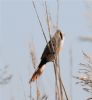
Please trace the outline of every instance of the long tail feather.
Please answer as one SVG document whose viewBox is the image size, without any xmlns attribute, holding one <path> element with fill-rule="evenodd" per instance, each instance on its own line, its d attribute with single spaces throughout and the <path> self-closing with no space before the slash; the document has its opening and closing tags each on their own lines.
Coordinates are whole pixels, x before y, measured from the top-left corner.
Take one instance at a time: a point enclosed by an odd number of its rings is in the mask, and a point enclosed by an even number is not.
<svg viewBox="0 0 92 100">
<path fill-rule="evenodd" d="M 37 80 L 42 73 L 45 67 L 45 65 L 40 65 L 40 67 L 38 67 L 38 68 L 34 73 L 32 77 L 29 82 L 30 83 L 33 81 Z"/>
</svg>

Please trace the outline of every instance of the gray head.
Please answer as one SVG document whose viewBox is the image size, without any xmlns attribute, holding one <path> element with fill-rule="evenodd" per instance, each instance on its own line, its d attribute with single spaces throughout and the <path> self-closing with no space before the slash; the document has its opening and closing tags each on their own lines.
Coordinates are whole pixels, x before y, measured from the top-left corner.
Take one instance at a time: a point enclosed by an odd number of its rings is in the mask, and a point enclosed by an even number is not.
<svg viewBox="0 0 92 100">
<path fill-rule="evenodd" d="M 63 40 L 63 35 L 60 30 L 57 30 L 56 33 L 58 35 L 62 38 L 60 39 Z"/>
</svg>

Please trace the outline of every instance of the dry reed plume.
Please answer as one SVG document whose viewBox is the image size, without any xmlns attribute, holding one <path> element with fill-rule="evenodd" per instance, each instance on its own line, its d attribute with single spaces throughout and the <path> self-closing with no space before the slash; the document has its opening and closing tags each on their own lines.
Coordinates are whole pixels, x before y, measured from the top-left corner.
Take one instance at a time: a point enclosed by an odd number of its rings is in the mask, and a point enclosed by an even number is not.
<svg viewBox="0 0 92 100">
<path fill-rule="evenodd" d="M 85 58 L 86 62 L 84 63 L 80 63 L 80 67 L 81 67 L 79 70 L 79 76 L 75 76 L 73 77 L 79 80 L 80 81 L 76 82 L 76 83 L 81 85 L 84 91 L 85 91 L 91 94 L 92 95 L 92 58 L 91 58 L 89 54 L 88 56 L 88 54 L 83 52 L 83 57 Z M 91 97 L 86 100 L 92 100 L 92 96 Z"/>
</svg>

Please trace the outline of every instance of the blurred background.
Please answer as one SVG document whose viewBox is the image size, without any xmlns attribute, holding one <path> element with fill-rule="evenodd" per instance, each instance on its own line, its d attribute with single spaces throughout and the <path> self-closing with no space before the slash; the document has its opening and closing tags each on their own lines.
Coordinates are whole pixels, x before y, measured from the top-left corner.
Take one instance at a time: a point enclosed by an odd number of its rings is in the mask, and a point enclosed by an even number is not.
<svg viewBox="0 0 92 100">
<path fill-rule="evenodd" d="M 40 58 L 46 44 L 45 40 L 42 33 L 34 8 L 31 0 L 0 0 L 0 96 L 1 100 L 30 100 L 30 86 L 28 82 L 32 75 L 35 70 L 32 63 L 31 56 L 31 51 L 33 51 L 35 55 L 35 66 L 37 67 L 40 61 Z M 83 53 L 83 51 L 87 53 L 91 56 L 92 56 L 92 1 L 90 0 L 59 0 L 59 16 L 58 18 L 59 28 L 65 35 L 65 39 L 62 51 L 60 53 L 60 60 L 61 76 L 66 90 L 68 95 L 71 100 L 85 100 L 90 97 L 90 93 L 87 92 L 82 89 L 82 86 L 76 84 L 76 79 L 72 77 L 75 76 L 79 75 L 77 72 L 80 67 L 79 63 L 84 62 Z M 53 68 L 53 64 L 49 62 L 46 66 L 45 70 L 41 77 L 39 79 L 37 86 L 39 86 L 40 95 L 47 95 L 48 99 L 49 100 L 55 100 L 55 93 L 53 92 L 55 89 L 53 80 L 54 80 Z M 51 34 L 53 37 L 54 31 L 55 33 L 55 28 L 57 16 L 57 1 L 55 0 L 47 0 L 48 11 L 51 18 Z M 44 1 L 40 0 L 34 0 L 35 3 L 39 17 L 41 21 L 48 40 L 49 42 L 49 37 L 46 20 L 46 16 L 44 4 Z M 36 83 L 32 83 L 31 86 L 31 94 L 36 100 Z"/>
</svg>

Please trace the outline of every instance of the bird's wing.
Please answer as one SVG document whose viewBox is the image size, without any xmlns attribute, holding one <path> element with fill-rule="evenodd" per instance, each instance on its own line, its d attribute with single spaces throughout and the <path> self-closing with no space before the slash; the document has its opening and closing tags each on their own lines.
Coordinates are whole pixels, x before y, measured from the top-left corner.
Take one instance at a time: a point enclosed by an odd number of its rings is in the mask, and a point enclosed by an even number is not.
<svg viewBox="0 0 92 100">
<path fill-rule="evenodd" d="M 51 61 L 56 58 L 54 58 L 55 52 L 55 47 L 56 49 L 55 43 L 55 39 L 53 37 L 47 44 L 42 55 L 41 59 L 48 59 L 46 60 Z"/>
</svg>

